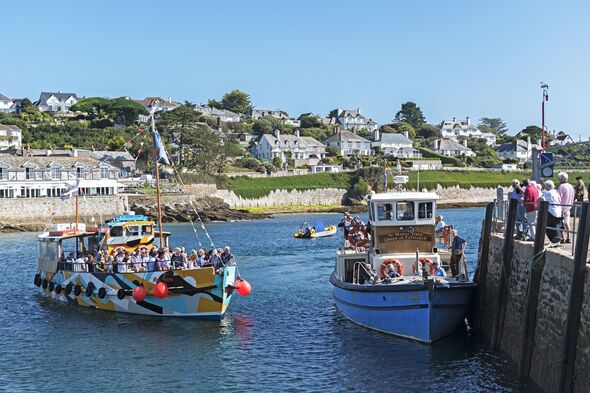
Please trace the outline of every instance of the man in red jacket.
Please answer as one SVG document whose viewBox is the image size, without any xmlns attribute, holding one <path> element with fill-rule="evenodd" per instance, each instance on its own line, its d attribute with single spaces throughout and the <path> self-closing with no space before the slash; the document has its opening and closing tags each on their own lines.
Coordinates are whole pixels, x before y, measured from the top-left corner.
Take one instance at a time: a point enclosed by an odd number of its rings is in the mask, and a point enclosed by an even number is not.
<svg viewBox="0 0 590 393">
<path fill-rule="evenodd" d="M 528 227 L 529 240 L 534 240 L 535 236 L 535 228 L 537 216 L 537 201 L 539 197 L 539 192 L 535 184 L 527 179 L 522 181 L 522 185 L 524 189 L 524 195 L 523 202 L 526 214 L 526 219 Z"/>
</svg>

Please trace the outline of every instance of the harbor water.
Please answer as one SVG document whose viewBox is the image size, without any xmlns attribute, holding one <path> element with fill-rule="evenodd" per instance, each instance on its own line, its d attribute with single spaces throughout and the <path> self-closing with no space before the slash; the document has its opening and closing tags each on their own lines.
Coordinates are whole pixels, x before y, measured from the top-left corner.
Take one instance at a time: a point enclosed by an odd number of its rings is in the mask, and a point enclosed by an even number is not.
<svg viewBox="0 0 590 393">
<path fill-rule="evenodd" d="M 336 224 L 341 216 L 337 214 L 285 215 L 261 221 L 209 224 L 208 228 L 217 246 L 231 245 L 241 274 L 252 284 L 253 290 L 248 298 L 234 297 L 228 313 L 221 322 L 141 317 L 80 308 L 42 298 L 33 283 L 36 266 L 37 243 L 35 233 L 0 234 L 0 391 L 108 391 L 293 392 L 311 391 L 330 392 L 524 392 L 535 391 L 515 383 L 515 372 L 506 359 L 489 351 L 463 330 L 430 346 L 368 330 L 347 320 L 335 309 L 328 278 L 333 268 L 334 252 L 342 243 L 342 233 L 330 238 L 307 240 L 294 239 L 292 235 L 304 220 L 320 220 L 327 224 Z M 474 268 L 484 208 L 442 210 L 446 222 L 455 226 L 468 241 L 467 255 L 470 269 Z M 189 224 L 171 224 L 164 227 L 172 232 L 171 245 L 198 248 Z M 199 232 L 203 245 L 208 246 L 205 236 Z"/>
</svg>

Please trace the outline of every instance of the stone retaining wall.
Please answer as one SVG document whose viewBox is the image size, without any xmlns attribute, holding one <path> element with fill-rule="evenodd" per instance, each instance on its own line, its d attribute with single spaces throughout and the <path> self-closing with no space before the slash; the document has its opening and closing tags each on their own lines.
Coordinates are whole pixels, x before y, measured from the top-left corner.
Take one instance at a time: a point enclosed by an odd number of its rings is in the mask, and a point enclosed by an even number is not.
<svg viewBox="0 0 590 393">
<path fill-rule="evenodd" d="M 536 325 L 530 375 L 532 381 L 546 392 L 558 392 L 559 383 L 566 333 L 566 320 L 568 311 L 574 260 L 567 251 L 550 249 L 546 253 L 539 294 Z M 504 326 L 499 348 L 518 364 L 521 355 L 529 275 L 529 265 L 533 256 L 533 244 L 515 241 L 509 283 Z M 491 236 L 488 275 L 487 277 L 483 319 L 481 326 L 483 337 L 491 342 L 495 322 L 498 316 L 499 283 L 502 260 L 503 237 L 495 234 Z M 586 282 L 577 349 L 575 370 L 576 374 L 574 392 L 587 392 L 590 385 L 590 285 Z M 590 265 L 587 265 L 586 277 L 589 273 Z"/>
</svg>

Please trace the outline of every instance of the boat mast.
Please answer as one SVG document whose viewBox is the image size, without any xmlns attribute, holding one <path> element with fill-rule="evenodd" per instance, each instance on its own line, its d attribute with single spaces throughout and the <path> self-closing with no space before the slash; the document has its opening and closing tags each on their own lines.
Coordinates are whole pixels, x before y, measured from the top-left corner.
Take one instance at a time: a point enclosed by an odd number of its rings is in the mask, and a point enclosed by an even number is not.
<svg viewBox="0 0 590 393">
<path fill-rule="evenodd" d="M 159 166 L 159 157 L 158 152 L 154 152 L 155 162 L 156 187 L 158 217 L 159 237 L 159 245 L 161 249 L 163 246 L 163 236 L 161 203 L 160 187 Z M 155 122 L 153 113 L 152 111 L 151 118 L 151 122 L 152 134 L 155 135 Z M 154 145 L 155 148 L 155 142 Z"/>
<path fill-rule="evenodd" d="M 79 187 L 76 191 L 75 204 L 75 231 L 78 232 L 79 224 Z"/>
</svg>

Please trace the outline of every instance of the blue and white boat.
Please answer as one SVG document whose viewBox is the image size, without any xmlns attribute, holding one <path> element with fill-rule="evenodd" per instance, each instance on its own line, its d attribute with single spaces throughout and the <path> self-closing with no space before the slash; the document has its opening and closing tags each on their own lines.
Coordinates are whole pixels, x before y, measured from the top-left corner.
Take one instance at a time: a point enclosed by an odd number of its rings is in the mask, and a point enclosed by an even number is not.
<svg viewBox="0 0 590 393">
<path fill-rule="evenodd" d="M 351 321 L 371 329 L 427 343 L 431 343 L 451 333 L 464 323 L 471 296 L 476 284 L 467 277 L 464 264 L 459 267 L 459 274 L 455 277 L 433 275 L 433 265 L 436 260 L 441 264 L 441 256 L 436 247 L 435 226 L 436 204 L 438 197 L 435 193 L 419 192 L 392 192 L 371 195 L 368 199 L 368 209 L 369 221 L 367 227 L 351 227 L 343 247 L 337 250 L 335 268 L 330 280 L 334 287 L 333 294 L 337 308 Z M 391 278 L 384 273 L 395 269 L 400 276 Z"/>
</svg>

